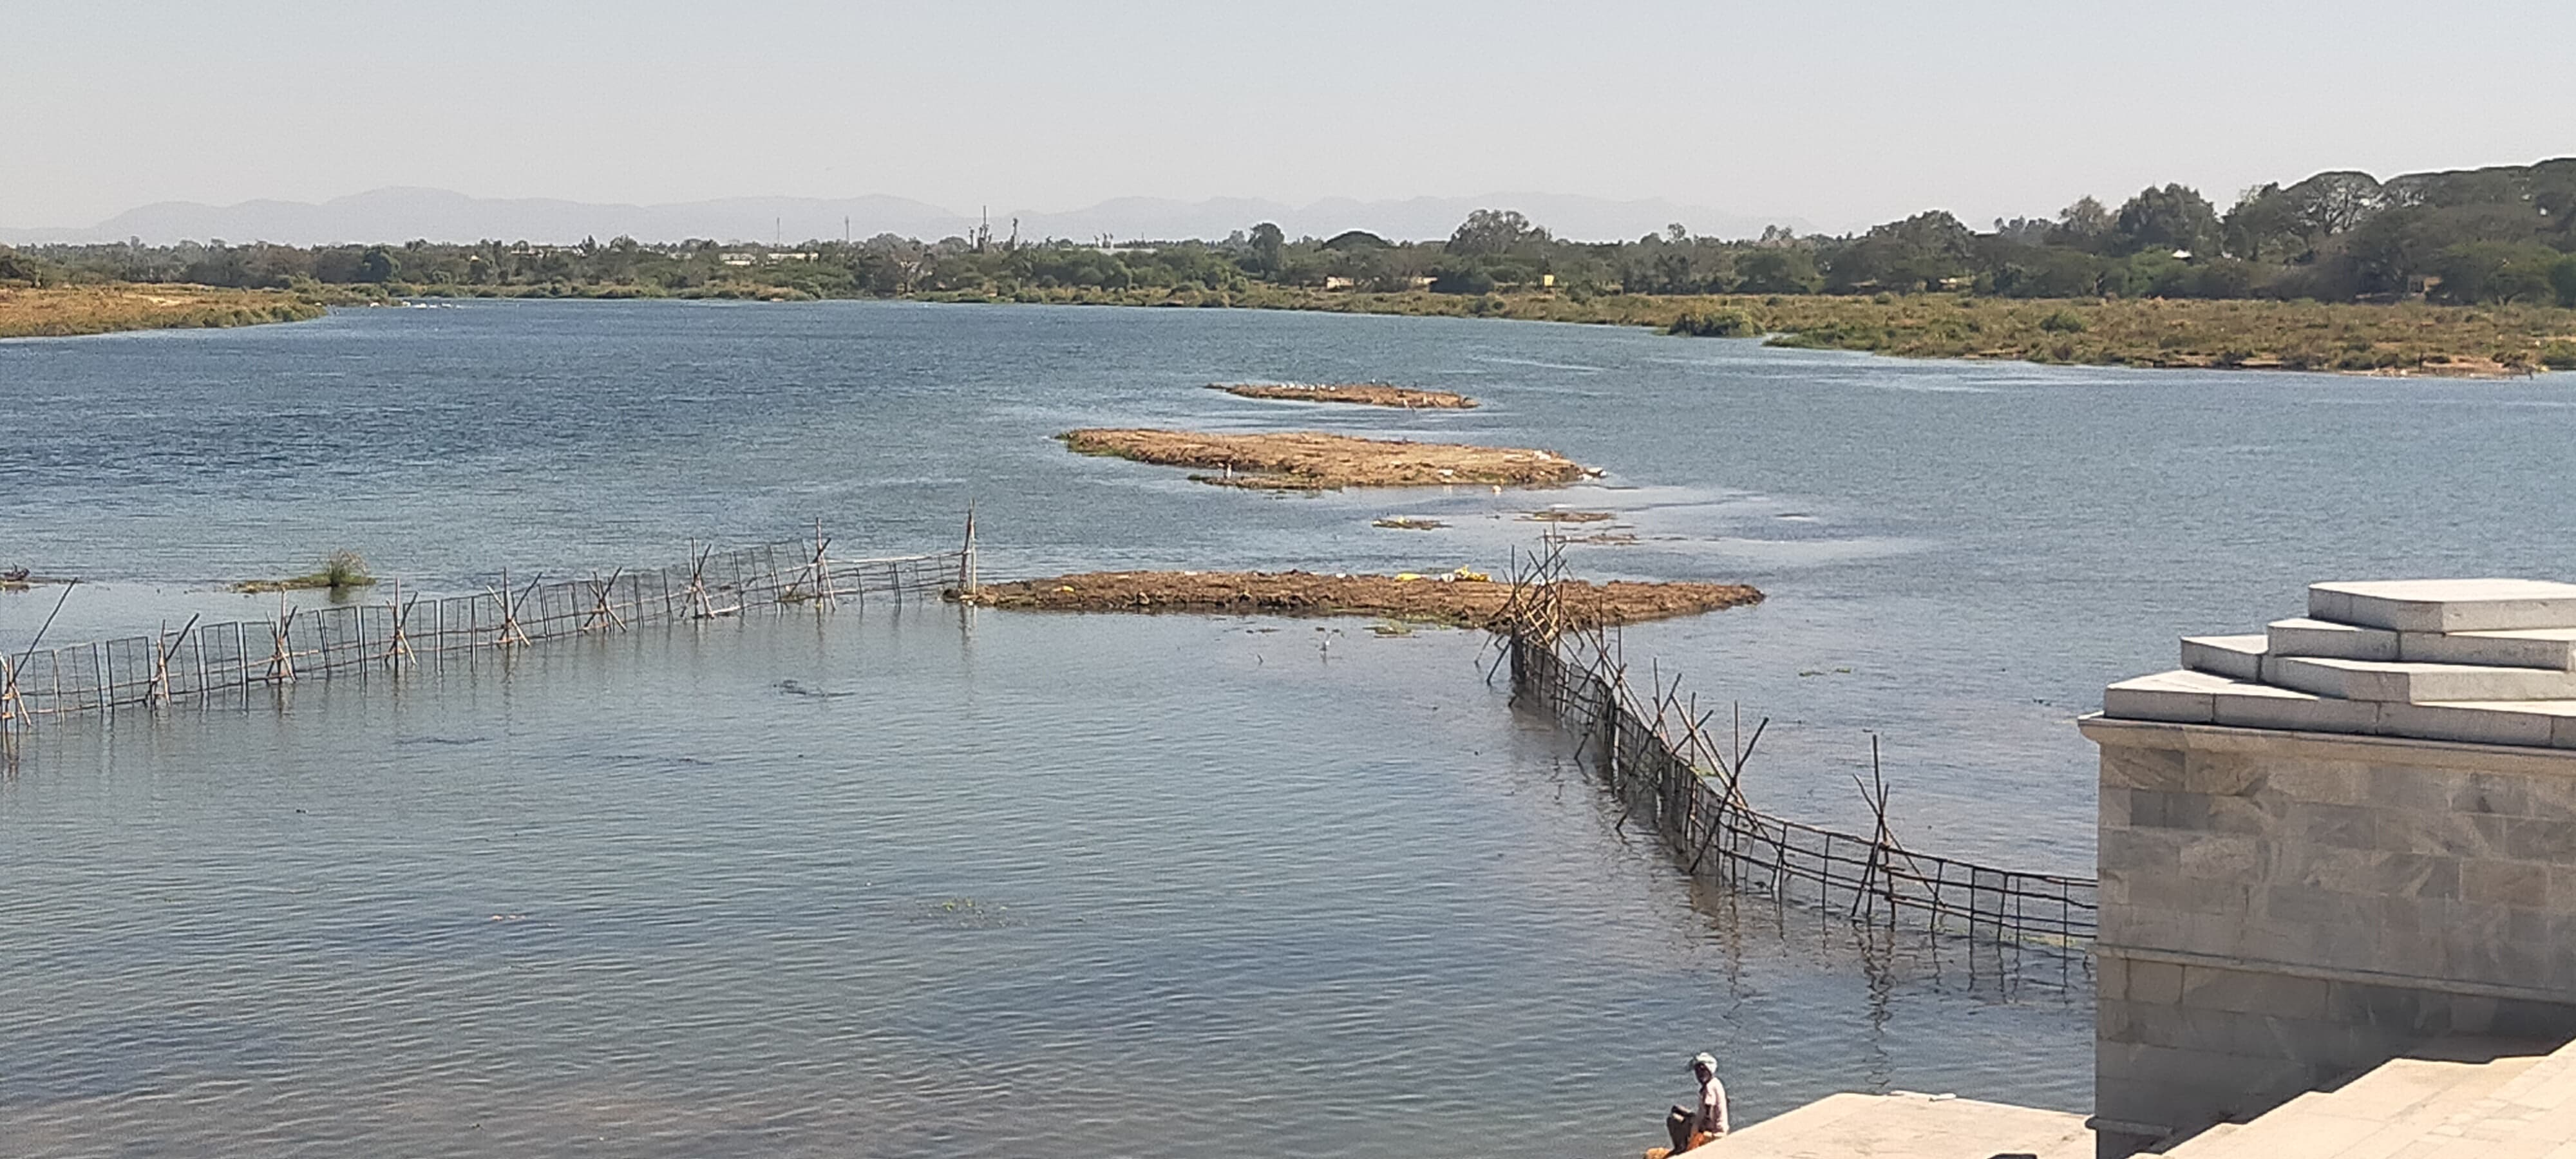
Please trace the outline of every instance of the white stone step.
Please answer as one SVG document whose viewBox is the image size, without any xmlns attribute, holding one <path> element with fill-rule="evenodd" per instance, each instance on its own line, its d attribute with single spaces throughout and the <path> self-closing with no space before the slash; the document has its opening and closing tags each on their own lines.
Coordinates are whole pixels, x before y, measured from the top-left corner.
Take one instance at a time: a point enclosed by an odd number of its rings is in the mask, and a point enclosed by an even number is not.
<svg viewBox="0 0 2576 1159">
<path fill-rule="evenodd" d="M 2339 623 L 2400 631 L 2435 632 L 2576 628 L 2576 585 L 2527 579 L 2485 578 L 2475 579 L 2330 582 L 2309 586 L 2309 617 Z"/>
<path fill-rule="evenodd" d="M 2381 703 L 2376 731 L 2383 735 L 2489 744 L 2576 749 L 2576 700 L 2541 700 L 2533 701 L 2474 701 L 2413 704 Z"/>
<path fill-rule="evenodd" d="M 2400 660 L 2436 663 L 2536 668 L 2563 671 L 2576 670 L 2576 628 L 2539 629 L 2399 634 Z"/>
<path fill-rule="evenodd" d="M 2236 727 L 2340 733 L 2377 734 L 2383 730 L 2386 705 L 2379 702 L 2328 697 L 2265 684 L 2240 683 L 2233 687 L 2212 691 L 2213 723 Z"/>
<path fill-rule="evenodd" d="M 2346 699 L 2406 703 L 2576 699 L 2576 672 L 2533 668 L 2285 656 L 2268 658 L 2261 668 L 2265 683 L 2323 696 Z"/>
<path fill-rule="evenodd" d="M 2219 1144 L 2244 1129 L 2244 1124 L 2223 1122 L 2206 1129 L 2180 1143 L 2167 1148 L 2162 1154 L 2171 1159 L 2199 1159 L 2214 1154 Z"/>
<path fill-rule="evenodd" d="M 2331 1096 L 2326 1092 L 2306 1092 L 2203 1147 L 2191 1151 L 2186 1159 L 2283 1159 L 2283 1143 L 2307 1138 L 2321 1119 L 2318 1108 Z M 2368 1131 L 2351 1132 L 2348 1127 L 2359 1124 L 2353 1120 L 2329 1120 L 2318 1141 L 2341 1147 L 2366 1136 Z M 2303 1154 L 2332 1155 L 2330 1150 Z"/>
<path fill-rule="evenodd" d="M 2549 669 L 2563 671 L 2576 670 L 2576 628 L 2448 632 L 2405 632 L 2293 617 L 2267 625 L 2265 651 L 2269 656 L 2312 657 Z"/>
<path fill-rule="evenodd" d="M 2394 1129 L 2346 1152 L 2342 1159 L 2399 1159 L 2451 1155 L 2466 1159 L 2507 1159 L 2519 1155 L 2542 1155 L 2576 1135 L 2576 1073 L 2564 1051 L 2547 1057 L 2499 1058 L 2488 1067 L 2507 1078 L 2500 1082 L 2491 1077 L 2464 1084 L 2444 1097 L 2423 1103 Z"/>
<path fill-rule="evenodd" d="M 2106 686 L 2103 698 L 2103 713 L 2112 718 L 2190 723 L 2215 723 L 2214 694 L 2241 686 L 2240 682 L 2216 675 L 2188 670 L 2177 670 L 2133 678 Z"/>
<path fill-rule="evenodd" d="M 2222 725 L 2251 728 L 2368 734 L 2379 732 L 2382 705 L 2376 702 L 2340 700 L 2191 670 L 2174 670 L 2115 683 L 2104 689 L 2103 714 L 2111 718 Z"/>
<path fill-rule="evenodd" d="M 2184 669 L 2250 682 L 2261 680 L 2260 665 L 2266 651 L 2268 641 L 2265 635 L 2184 637 L 2181 641 L 2180 660 Z"/>
<path fill-rule="evenodd" d="M 2542 1060 L 2535 1054 L 2506 1054 L 2482 1062 L 2400 1057 L 2330 1092 L 2312 1092 L 2259 1117 L 2205 1150 L 2185 1154 L 2181 1149 L 2168 1153 L 2185 1159 L 2391 1159 L 2433 1133 L 2450 1128 L 2456 1119 L 2497 1105 L 2495 1095 Z"/>
<path fill-rule="evenodd" d="M 2105 688 L 2102 713 L 2108 718 L 2219 725 L 2246 728 L 2388 736 L 2540 748 L 2576 749 L 2576 699 L 2533 701 L 2405 703 L 2348 700 L 2230 679 L 2209 673 L 2177 670 L 2122 681 Z"/>
<path fill-rule="evenodd" d="M 2267 628 L 2268 653 L 2276 656 L 2325 657 L 2361 660 L 2394 661 L 2404 658 L 2400 652 L 2401 636 L 2397 631 L 2305 618 L 2294 618 L 2272 622 Z"/>
<path fill-rule="evenodd" d="M 1751 1124 L 1684 1154 L 1680 1159 L 1818 1159 L 1822 1157 L 1877 1156 L 1889 1159 L 1987 1159 L 2000 1154 L 2033 1156 L 2037 1159 L 2090 1159 L 2095 1153 L 2094 1137 L 2081 1115 L 1936 1095 L 1893 1092 L 1885 1095 L 1837 1094 L 1774 1118 Z"/>
</svg>

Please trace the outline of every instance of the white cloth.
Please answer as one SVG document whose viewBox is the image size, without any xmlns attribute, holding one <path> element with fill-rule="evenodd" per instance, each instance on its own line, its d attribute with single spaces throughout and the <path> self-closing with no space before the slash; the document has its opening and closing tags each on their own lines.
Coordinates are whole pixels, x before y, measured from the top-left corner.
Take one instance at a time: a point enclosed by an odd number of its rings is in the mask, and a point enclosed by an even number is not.
<svg viewBox="0 0 2576 1159">
<path fill-rule="evenodd" d="M 1729 1132 L 1727 1100 L 1723 1084 L 1712 1074 L 1701 1085 L 1697 1113 L 1699 1130 L 1722 1136 Z"/>
</svg>

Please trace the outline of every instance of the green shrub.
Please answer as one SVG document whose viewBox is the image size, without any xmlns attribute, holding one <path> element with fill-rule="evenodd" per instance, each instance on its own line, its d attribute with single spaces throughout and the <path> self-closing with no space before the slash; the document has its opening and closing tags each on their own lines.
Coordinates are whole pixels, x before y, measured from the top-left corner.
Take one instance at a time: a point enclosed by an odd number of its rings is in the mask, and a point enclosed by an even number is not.
<svg viewBox="0 0 2576 1159">
<path fill-rule="evenodd" d="M 1703 337 L 1744 337 L 1758 333 L 1760 328 L 1753 318 L 1743 310 L 1732 308 L 1719 308 L 1704 311 L 1694 310 L 1682 312 L 1665 330 L 1670 334 Z"/>
<path fill-rule="evenodd" d="M 2557 339 L 2542 346 L 2537 356 L 2540 364 L 2553 370 L 2576 370 L 2576 340 Z"/>
<path fill-rule="evenodd" d="M 2061 309 L 2053 311 L 2041 319 L 2038 324 L 2041 330 L 2051 333 L 2081 333 L 2089 329 L 2083 319 L 2072 311 Z"/>
<path fill-rule="evenodd" d="M 355 586 L 373 585 L 374 581 L 363 558 L 356 552 L 346 549 L 333 551 L 326 559 L 320 571 L 314 574 L 325 587 L 335 590 Z"/>
</svg>

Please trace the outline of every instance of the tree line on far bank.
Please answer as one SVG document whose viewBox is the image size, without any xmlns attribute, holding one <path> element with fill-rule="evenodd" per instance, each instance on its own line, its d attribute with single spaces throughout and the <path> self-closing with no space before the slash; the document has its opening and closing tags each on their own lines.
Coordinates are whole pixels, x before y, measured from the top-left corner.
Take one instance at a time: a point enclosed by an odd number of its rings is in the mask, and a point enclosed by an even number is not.
<svg viewBox="0 0 2576 1159">
<path fill-rule="evenodd" d="M 2331 301 L 2576 304 L 2576 157 L 2530 165 L 2377 178 L 2344 170 L 2245 191 L 2224 213 L 2198 191 L 2175 183 L 2146 189 L 2114 207 L 2086 196 L 2051 217 L 2000 219 L 1980 231 L 1937 209 L 1845 236 L 1799 235 L 1776 226 L 1754 240 L 1693 236 L 1681 225 L 1628 242 L 1563 241 L 1511 209 L 1477 210 L 1444 242 L 1395 243 L 1361 231 L 1294 240 L 1267 222 L 1222 239 L 1106 244 L 953 237 L 931 242 L 892 236 L 776 247 L 697 240 L 653 245 L 627 237 L 562 246 L 499 242 L 297 247 L 254 243 L 55 245 L 0 250 L 0 283 L 183 282 L 232 287 L 380 287 L 386 292 L 849 297 L 939 293 L 1004 295 L 1063 287 L 1227 292 L 1261 284 L 1329 290 L 1474 294 L 1546 288 L 1569 296 L 1963 292 L 2019 298 L 2304 298 Z"/>
</svg>

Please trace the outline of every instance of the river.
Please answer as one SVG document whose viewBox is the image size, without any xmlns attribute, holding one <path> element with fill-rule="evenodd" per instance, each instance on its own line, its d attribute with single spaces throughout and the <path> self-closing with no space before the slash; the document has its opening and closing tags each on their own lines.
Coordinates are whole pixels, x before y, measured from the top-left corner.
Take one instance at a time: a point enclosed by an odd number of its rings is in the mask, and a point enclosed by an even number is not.
<svg viewBox="0 0 2576 1159">
<path fill-rule="evenodd" d="M 1839 1089 L 1932 1089 L 2082 1110 L 2090 1095 L 2090 993 L 2081 968 L 1916 941 L 1872 947 L 1840 925 L 1696 890 L 1581 779 L 1564 738 L 1487 687 L 1474 634 L 1372 635 L 1365 623 L 870 610 L 626 636 L 405 681 L 302 685 L 283 704 L 44 725 L 0 787 L 1 1122 L 28 1155 L 254 1150 L 264 1153 L 967 1154 L 1397 1153 L 1635 1154 L 1688 1083 L 1679 1060 L 1712 1048 L 1748 1119 Z M 1848 822 L 1873 733 L 1882 739 L 1898 834 L 1914 847 L 2040 870 L 2090 867 L 2091 752 L 2069 725 L 2110 679 L 2169 665 L 2176 633 L 2248 627 L 2295 611 L 2310 579 L 2446 574 L 2556 575 L 2572 527 L 2562 481 L 2576 416 L 2560 376 L 2509 384 L 1913 362 L 1578 326 L 1272 313 L 851 303 L 465 302 L 450 308 L 355 310 L 295 326 L 0 343 L 0 562 L 83 576 L 51 638 L 80 639 L 275 607 L 219 588 L 350 548 L 415 589 L 473 591 L 489 573 L 671 561 L 685 542 L 785 537 L 821 518 L 840 543 L 884 552 L 951 546 L 975 506 L 988 577 L 1099 567 L 1507 568 L 1547 505 L 1617 513 L 1569 551 L 1587 575 L 1748 580 L 1772 593 L 1762 606 L 1627 631 L 1626 653 L 1773 724 L 1745 786 L 1775 812 Z M 1549 491 L 1268 495 L 1189 484 L 1178 471 L 1070 455 L 1047 436 L 1079 425 L 1285 426 L 1549 447 L 1607 471 L 1600 483 Z M 1474 394 L 1479 410 L 1415 414 L 1247 401 L 1199 387 L 1243 379 L 1383 379 Z M 58 592 L 0 594 L 0 644 L 24 646 Z M 1394 513 L 1446 521 L 1432 533 L 1371 528 Z"/>
</svg>

